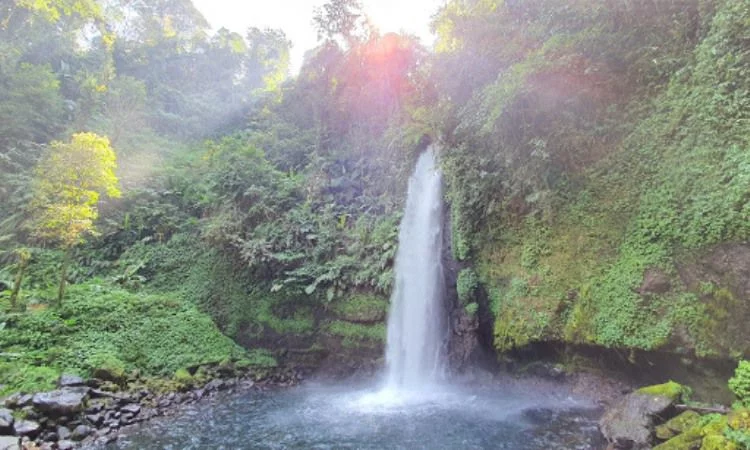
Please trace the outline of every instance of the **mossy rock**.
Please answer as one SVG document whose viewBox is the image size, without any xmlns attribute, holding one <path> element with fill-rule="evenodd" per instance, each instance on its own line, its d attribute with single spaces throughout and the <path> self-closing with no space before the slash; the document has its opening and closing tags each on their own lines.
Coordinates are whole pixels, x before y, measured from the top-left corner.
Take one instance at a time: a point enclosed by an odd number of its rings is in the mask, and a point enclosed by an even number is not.
<svg viewBox="0 0 750 450">
<path fill-rule="evenodd" d="M 342 346 L 349 348 L 356 348 L 363 345 L 378 345 L 384 343 L 386 335 L 385 325 L 381 324 L 369 325 L 353 323 L 344 321 L 334 321 L 326 326 L 326 330 L 328 334 L 342 339 Z"/>
<path fill-rule="evenodd" d="M 680 434 L 661 444 L 654 447 L 653 450 L 699 450 L 702 444 L 703 436 L 701 432 L 701 427 L 694 427 Z"/>
<path fill-rule="evenodd" d="M 745 408 L 741 408 L 730 412 L 727 418 L 727 422 L 728 426 L 734 430 L 750 430 L 750 410 Z"/>
<path fill-rule="evenodd" d="M 704 436 L 700 450 L 740 450 L 740 448 L 733 442 L 729 440 L 722 434 L 713 434 Z"/>
<path fill-rule="evenodd" d="M 191 387 L 195 381 L 193 377 L 188 370 L 184 369 L 179 369 L 173 374 L 173 379 L 180 389 L 186 389 Z"/>
<path fill-rule="evenodd" d="M 118 384 L 122 383 L 127 379 L 124 363 L 118 359 L 109 356 L 108 358 L 100 360 L 97 365 L 92 371 L 92 375 L 96 378 Z"/>
<path fill-rule="evenodd" d="M 702 431 L 703 435 L 706 436 L 716 434 L 722 434 L 723 436 L 724 431 L 727 427 L 727 416 L 715 414 L 714 416 L 715 418 L 703 426 Z"/>
<path fill-rule="evenodd" d="M 384 322 L 388 306 L 388 302 L 379 296 L 358 294 L 350 297 L 344 300 L 337 301 L 333 306 L 334 312 L 342 319 L 349 322 L 360 323 L 371 323 Z"/>
<path fill-rule="evenodd" d="M 686 411 L 663 424 L 656 427 L 655 432 L 656 437 L 661 440 L 668 440 L 685 431 L 698 425 L 700 421 L 700 415 L 693 411 Z"/>
<path fill-rule="evenodd" d="M 662 384 L 649 386 L 638 389 L 637 392 L 648 395 L 668 397 L 668 398 L 675 402 L 679 401 L 685 394 L 689 392 L 689 389 L 680 384 L 670 380 L 669 382 Z"/>
</svg>

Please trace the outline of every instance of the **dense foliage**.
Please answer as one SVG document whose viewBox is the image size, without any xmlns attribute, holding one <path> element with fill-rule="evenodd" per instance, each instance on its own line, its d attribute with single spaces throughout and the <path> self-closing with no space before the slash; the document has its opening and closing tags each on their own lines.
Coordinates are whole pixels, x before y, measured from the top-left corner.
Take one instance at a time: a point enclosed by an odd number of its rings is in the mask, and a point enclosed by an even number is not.
<svg viewBox="0 0 750 450">
<path fill-rule="evenodd" d="M 736 284 L 703 274 L 696 279 L 679 268 L 692 258 L 698 260 L 716 244 L 745 241 L 750 235 L 748 102 L 747 3 L 742 1 L 635 2 L 539 1 L 525 2 L 450 2 L 434 22 L 439 35 L 435 82 L 449 107 L 444 124 L 446 148 L 444 164 L 449 180 L 456 257 L 474 264 L 493 304 L 496 347 L 501 351 L 542 339 L 646 349 L 680 347 L 706 354 L 737 356 L 747 350 L 747 341 L 727 337 Z M 661 292 L 645 292 L 644 275 L 655 269 L 670 279 L 671 288 Z M 472 57 L 476 65 L 456 64 Z"/>
<path fill-rule="evenodd" d="M 454 257 L 462 265 L 456 279 L 457 302 L 467 316 L 488 315 L 498 352 L 547 341 L 739 358 L 750 349 L 743 327 L 748 310 L 741 270 L 725 267 L 750 265 L 746 242 L 750 236 L 750 35 L 750 11 L 745 0 L 626 1 L 614 0 L 451 0 L 434 15 L 435 47 L 429 52 L 411 36 L 380 33 L 369 24 L 355 0 L 333 0 L 313 13 L 320 37 L 295 78 L 288 79 L 289 43 L 281 31 L 250 29 L 244 35 L 224 29 L 213 32 L 189 0 L 144 2 L 50 0 L 13 2 L 0 10 L 0 325 L 0 382 L 5 390 L 44 387 L 62 369 L 91 374 L 100 369 L 166 376 L 195 365 L 248 356 L 266 367 L 288 358 L 315 365 L 326 354 L 379 353 L 407 176 L 420 150 L 436 142 L 446 180 Z M 91 185 L 79 185 L 79 160 L 54 156 L 88 147 L 106 168 Z M 54 305 L 54 285 L 74 284 L 67 301 Z M 62 210 L 75 213 L 76 227 L 64 226 Z M 99 202 L 99 194 L 118 191 L 123 197 Z M 81 244 L 82 232 L 95 229 L 99 233 Z M 253 352 L 246 355 L 219 331 Z M 202 336 L 201 341 L 185 339 L 189 330 Z"/>
</svg>

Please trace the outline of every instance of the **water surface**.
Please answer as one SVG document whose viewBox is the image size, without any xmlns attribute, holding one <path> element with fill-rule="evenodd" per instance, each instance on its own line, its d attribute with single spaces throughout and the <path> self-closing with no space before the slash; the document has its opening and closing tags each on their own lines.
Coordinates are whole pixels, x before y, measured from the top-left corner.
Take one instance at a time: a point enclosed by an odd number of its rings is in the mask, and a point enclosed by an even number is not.
<svg viewBox="0 0 750 450">
<path fill-rule="evenodd" d="M 475 389 L 430 387 L 418 392 L 399 392 L 370 389 L 309 385 L 285 390 L 224 395 L 189 406 L 175 416 L 153 420 L 127 433 L 115 444 L 110 444 L 107 449 L 407 449 L 498 449 L 521 450 L 577 449 L 584 450 L 605 448 L 595 424 L 600 413 L 590 403 L 570 396 L 562 389 L 540 389 L 532 385 L 522 388 L 515 386 L 510 390 L 495 386 Z"/>
</svg>

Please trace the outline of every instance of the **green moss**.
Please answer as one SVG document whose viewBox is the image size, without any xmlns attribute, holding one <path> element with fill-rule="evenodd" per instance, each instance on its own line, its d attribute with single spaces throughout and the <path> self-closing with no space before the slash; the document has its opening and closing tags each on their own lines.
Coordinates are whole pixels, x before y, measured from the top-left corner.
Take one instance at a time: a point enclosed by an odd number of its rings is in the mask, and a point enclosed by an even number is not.
<svg viewBox="0 0 750 450">
<path fill-rule="evenodd" d="M 460 271 L 457 277 L 457 294 L 461 305 L 467 305 L 475 300 L 475 295 L 476 291 L 479 286 L 479 280 L 475 271 L 470 268 L 465 268 Z"/>
<path fill-rule="evenodd" d="M 278 362 L 271 351 L 266 349 L 253 349 L 248 352 L 247 357 L 241 359 L 234 364 L 240 369 L 251 368 L 273 368 L 278 366 Z"/>
<path fill-rule="evenodd" d="M 722 434 L 712 434 L 704 436 L 700 449 L 701 450 L 741 450 L 739 446 L 727 438 Z"/>
<path fill-rule="evenodd" d="M 670 380 L 669 382 L 662 384 L 643 387 L 637 390 L 638 393 L 650 395 L 666 397 L 674 401 L 680 401 L 681 398 L 689 392 L 688 388 Z"/>
<path fill-rule="evenodd" d="M 673 438 L 673 437 L 699 425 L 701 418 L 699 414 L 693 411 L 686 411 L 663 424 L 656 427 L 655 432 L 656 437 L 661 440 L 667 440 Z"/>
<path fill-rule="evenodd" d="M 388 303 L 386 299 L 377 295 L 355 294 L 343 299 L 335 301 L 332 306 L 333 311 L 344 320 L 352 322 L 359 322 L 366 323 L 379 322 L 384 320 L 388 307 Z"/>
<path fill-rule="evenodd" d="M 740 408 L 729 413 L 727 417 L 727 425 L 733 430 L 741 430 L 750 431 L 750 409 Z"/>
<path fill-rule="evenodd" d="M 342 342 L 345 347 L 354 348 L 363 345 L 378 345 L 385 341 L 386 330 L 383 324 L 368 325 L 352 323 L 343 321 L 334 321 L 326 326 L 327 332 L 332 335 L 343 338 Z"/>
<path fill-rule="evenodd" d="M 685 431 L 684 433 L 680 434 L 661 444 L 654 447 L 653 450 L 693 450 L 699 448 L 703 438 L 700 427 L 695 427 Z"/>
<path fill-rule="evenodd" d="M 747 79 L 736 75 L 749 69 L 737 31 L 746 28 L 749 13 L 741 0 L 716 3 L 716 13 L 705 11 L 705 26 L 696 42 L 683 40 L 678 52 L 667 59 L 680 62 L 681 70 L 669 73 L 643 95 L 634 94 L 615 106 L 606 104 L 609 119 L 595 123 L 596 133 L 582 124 L 565 123 L 565 112 L 556 110 L 548 116 L 553 138 L 544 138 L 544 132 L 523 120 L 505 96 L 525 92 L 515 77 L 502 77 L 484 90 L 480 104 L 488 106 L 457 118 L 463 131 L 476 130 L 483 138 L 472 139 L 461 133 L 445 164 L 457 235 L 470 247 L 469 255 L 495 306 L 495 347 L 502 351 L 540 339 L 646 350 L 669 349 L 678 344 L 703 356 L 736 357 L 750 348 L 743 329 L 744 305 L 725 285 L 710 291 L 686 285 L 676 272 L 685 255 L 704 255 L 718 243 L 746 241 L 750 236 L 750 203 L 746 194 L 750 178 L 750 138 L 744 125 L 750 118 L 742 93 L 750 90 Z M 609 144 L 597 143 L 588 148 L 601 153 L 595 162 L 567 170 L 554 163 L 532 167 L 527 158 L 522 168 L 510 166 L 515 156 L 535 151 L 526 140 L 515 143 L 503 130 L 517 129 L 519 122 L 537 131 L 543 155 L 571 156 L 569 147 L 560 147 L 560 136 L 585 140 L 607 135 Z M 656 267 L 672 278 L 672 290 L 663 294 L 640 293 L 644 272 Z M 523 73 L 535 64 L 537 54 L 523 56 L 515 69 Z M 518 280 L 528 283 L 528 292 L 518 296 L 507 293 Z M 505 106 L 500 115 L 489 114 L 500 102 Z M 494 96 L 503 97 L 503 102 L 489 101 Z M 544 180 L 536 186 L 525 183 Z"/>
<path fill-rule="evenodd" d="M 181 389 L 185 389 L 190 388 L 193 384 L 195 380 L 193 376 L 185 369 L 178 369 L 174 374 L 172 378 L 175 382 Z"/>
</svg>

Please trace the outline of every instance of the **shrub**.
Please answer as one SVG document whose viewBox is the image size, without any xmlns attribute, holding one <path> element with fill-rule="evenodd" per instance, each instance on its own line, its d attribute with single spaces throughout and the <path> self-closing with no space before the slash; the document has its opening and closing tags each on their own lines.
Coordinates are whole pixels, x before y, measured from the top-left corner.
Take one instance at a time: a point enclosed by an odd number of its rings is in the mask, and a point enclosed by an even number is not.
<svg viewBox="0 0 750 450">
<path fill-rule="evenodd" d="M 728 384 L 730 389 L 742 404 L 746 406 L 750 403 L 750 361 L 744 360 L 739 362 L 739 364 L 735 371 L 734 377 L 730 379 Z"/>
</svg>

